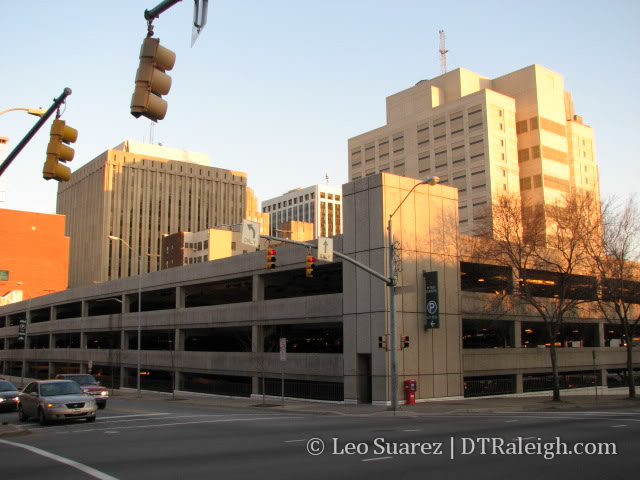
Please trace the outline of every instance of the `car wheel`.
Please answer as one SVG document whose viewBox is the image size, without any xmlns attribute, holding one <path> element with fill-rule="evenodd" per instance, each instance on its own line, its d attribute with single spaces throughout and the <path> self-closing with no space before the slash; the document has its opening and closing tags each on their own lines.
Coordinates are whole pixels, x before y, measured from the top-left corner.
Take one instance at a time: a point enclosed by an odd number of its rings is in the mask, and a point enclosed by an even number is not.
<svg viewBox="0 0 640 480">
<path fill-rule="evenodd" d="M 95 422 L 96 418 L 97 417 L 93 416 L 91 417 L 87 417 L 86 420 L 87 423 L 91 423 Z"/>
<path fill-rule="evenodd" d="M 105 409 L 106 407 L 106 402 L 102 402 L 104 403 L 97 403 L 98 408 L 101 409 Z"/>
<path fill-rule="evenodd" d="M 29 418 L 24 412 L 22 405 L 19 405 L 18 409 L 18 413 L 19 421 L 22 422 L 26 422 L 28 419 Z"/>
<path fill-rule="evenodd" d="M 47 418 L 46 417 L 42 408 L 39 408 L 38 413 L 39 422 L 41 426 L 46 426 L 48 422 Z"/>
</svg>

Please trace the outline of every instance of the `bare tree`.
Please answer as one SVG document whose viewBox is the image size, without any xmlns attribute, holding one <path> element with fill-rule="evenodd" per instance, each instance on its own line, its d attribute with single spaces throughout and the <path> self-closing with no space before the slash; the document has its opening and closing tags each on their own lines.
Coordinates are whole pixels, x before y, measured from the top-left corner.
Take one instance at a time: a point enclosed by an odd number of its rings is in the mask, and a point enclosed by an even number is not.
<svg viewBox="0 0 640 480">
<path fill-rule="evenodd" d="M 548 340 L 553 376 L 553 400 L 560 400 L 559 372 L 556 346 L 561 327 L 567 313 L 573 313 L 579 304 L 592 301 L 595 294 L 595 284 L 579 274 L 586 271 L 589 260 L 583 239 L 591 237 L 595 223 L 588 221 L 594 202 L 592 195 L 572 192 L 554 204 L 526 206 L 519 195 L 508 194 L 496 196 L 486 212 L 476 233 L 478 237 L 474 242 L 472 256 L 486 263 L 497 264 L 511 268 L 516 277 L 511 295 L 502 295 L 503 300 L 514 303 L 508 309 L 522 307 L 536 311 L 544 322 Z"/>
<path fill-rule="evenodd" d="M 604 202 L 597 220 L 601 227 L 597 235 L 585 243 L 590 255 L 592 272 L 598 279 L 599 289 L 596 303 L 600 311 L 611 327 L 618 332 L 626 346 L 627 359 L 627 378 L 630 398 L 636 398 L 633 367 L 633 339 L 640 331 L 640 214 L 636 199 L 632 196 L 621 204 L 615 198 Z"/>
</svg>

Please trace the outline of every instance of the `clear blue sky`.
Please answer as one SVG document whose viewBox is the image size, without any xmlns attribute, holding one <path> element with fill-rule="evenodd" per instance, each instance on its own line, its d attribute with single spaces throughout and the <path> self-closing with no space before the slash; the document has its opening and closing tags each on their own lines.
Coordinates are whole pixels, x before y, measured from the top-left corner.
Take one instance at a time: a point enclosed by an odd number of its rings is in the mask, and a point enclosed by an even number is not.
<svg viewBox="0 0 640 480">
<path fill-rule="evenodd" d="M 492 78 L 537 63 L 565 75 L 565 88 L 572 92 L 577 111 L 594 128 L 603 195 L 639 192 L 640 68 L 639 1 L 517 1 L 337 0 L 210 0 L 208 24 L 194 47 L 190 48 L 193 1 L 183 0 L 154 22 L 156 36 L 177 55 L 167 117 L 155 126 L 155 143 L 209 154 L 213 166 L 244 171 L 261 201 L 295 187 L 323 183 L 326 172 L 335 186 L 347 181 L 347 138 L 385 124 L 385 97 L 439 74 L 438 29 L 446 29 L 449 70 L 461 66 Z M 0 20 L 2 52 L 0 83 L 0 110 L 12 107 L 48 107 L 67 85 L 73 90 L 62 118 L 79 131 L 75 160 L 70 164 L 72 171 L 125 139 L 149 140 L 150 121 L 131 117 L 129 110 L 140 45 L 147 31 L 143 11 L 158 4 L 159 0 L 60 1 L 38 0 L 23 2 L 4 0 Z M 48 123 L 1 178 L 6 208 L 55 213 L 57 182 L 43 180 L 41 174 L 48 138 Z M 14 147 L 37 119 L 20 111 L 0 116 L 0 135 L 9 137 Z"/>
</svg>

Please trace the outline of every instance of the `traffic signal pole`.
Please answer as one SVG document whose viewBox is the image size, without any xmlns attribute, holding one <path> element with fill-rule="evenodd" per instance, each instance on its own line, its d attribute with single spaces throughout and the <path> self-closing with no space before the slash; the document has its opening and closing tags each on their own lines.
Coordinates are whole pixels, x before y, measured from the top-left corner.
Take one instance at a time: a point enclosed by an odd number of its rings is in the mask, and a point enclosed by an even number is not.
<svg viewBox="0 0 640 480">
<path fill-rule="evenodd" d="M 11 152 L 0 166 L 0 177 L 4 172 L 23 149 L 54 112 L 58 109 L 61 104 L 64 103 L 67 96 L 71 95 L 72 91 L 68 86 L 63 92 L 40 118 L 27 134 Z"/>
</svg>

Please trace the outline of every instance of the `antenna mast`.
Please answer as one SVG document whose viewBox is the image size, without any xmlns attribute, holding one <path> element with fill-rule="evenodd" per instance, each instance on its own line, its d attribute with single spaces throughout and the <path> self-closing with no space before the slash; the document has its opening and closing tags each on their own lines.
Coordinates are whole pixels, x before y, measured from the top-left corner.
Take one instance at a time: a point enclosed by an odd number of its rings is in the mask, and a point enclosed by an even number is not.
<svg viewBox="0 0 640 480">
<path fill-rule="evenodd" d="M 447 72 L 447 64 L 446 55 L 448 52 L 445 45 L 446 41 L 445 30 L 439 30 L 440 44 L 439 52 L 440 54 L 440 73 L 443 74 Z"/>
</svg>

